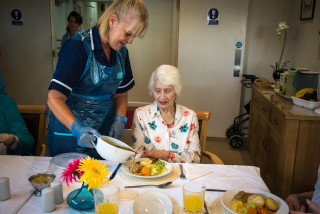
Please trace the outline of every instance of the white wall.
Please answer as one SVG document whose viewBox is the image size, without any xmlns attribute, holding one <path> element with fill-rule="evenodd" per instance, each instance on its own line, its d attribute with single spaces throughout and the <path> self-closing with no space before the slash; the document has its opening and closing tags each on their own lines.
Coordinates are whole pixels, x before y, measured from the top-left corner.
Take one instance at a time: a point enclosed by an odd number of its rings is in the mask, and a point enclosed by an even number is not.
<svg viewBox="0 0 320 214">
<path fill-rule="evenodd" d="M 261 0 L 250 0 L 249 13 L 247 29 L 247 43 L 245 69 L 246 73 L 251 74 L 255 74 L 260 77 L 266 78 L 273 82 L 271 65 L 278 61 L 280 56 L 283 40 L 279 40 L 276 32 L 279 22 L 284 21 L 290 26 L 287 32 L 287 42 L 284 53 L 283 60 L 290 60 L 289 67 L 306 67 L 318 71 L 319 69 L 320 62 L 318 58 L 318 53 L 320 41 L 319 31 L 320 13 L 320 9 L 319 2 L 316 2 L 315 16 L 313 20 L 304 21 L 300 21 L 300 14 L 301 0 L 271 0 L 267 1 Z"/>
<path fill-rule="evenodd" d="M 133 73 L 136 84 L 133 89 L 129 91 L 129 101 L 138 102 L 153 102 L 153 97 L 149 96 L 147 88 L 148 82 L 151 74 L 160 64 L 171 64 L 175 65 L 174 59 L 175 59 L 172 47 L 176 39 L 172 34 L 173 20 L 177 18 L 173 16 L 174 0 L 146 0 L 145 4 L 148 10 L 149 18 L 149 27 L 146 35 L 143 39 L 137 38 L 134 39 L 133 44 L 127 46 L 129 53 Z"/>
<path fill-rule="evenodd" d="M 0 65 L 7 87 L 8 95 L 12 96 L 18 104 L 45 104 L 47 99 L 47 89 L 53 73 L 52 57 L 52 53 L 50 13 L 50 4 L 49 0 L 31 0 L 27 1 L 21 0 L 0 1 L 0 38 L 2 45 L 3 54 L 0 58 Z M 22 14 L 23 26 L 18 26 L 12 25 L 11 11 L 18 8 Z"/>
<path fill-rule="evenodd" d="M 272 68 L 269 66 L 279 59 L 282 47 L 282 40 L 279 40 L 276 30 L 280 21 L 286 21 L 290 26 L 289 14 L 292 14 L 291 8 L 294 2 L 302 2 L 299 0 L 284 0 L 280 1 L 276 0 L 271 0 L 267 1 L 261 0 L 250 0 L 247 30 L 247 43 L 245 65 L 245 73 L 256 75 L 273 81 L 272 76 Z M 289 54 L 288 45 L 284 53 L 284 59 L 288 59 L 285 57 Z M 289 30 L 288 37 L 290 37 L 290 32 Z"/>
<path fill-rule="evenodd" d="M 314 15 L 314 19 L 312 20 L 299 21 L 300 8 L 300 4 L 295 4 L 292 9 L 291 18 L 292 23 L 294 23 L 289 33 L 292 35 L 291 40 L 289 45 L 292 49 L 291 48 L 292 54 L 292 66 L 300 68 L 309 68 L 315 71 L 319 71 L 320 65 L 320 23 L 320 2 L 317 0 Z"/>
</svg>

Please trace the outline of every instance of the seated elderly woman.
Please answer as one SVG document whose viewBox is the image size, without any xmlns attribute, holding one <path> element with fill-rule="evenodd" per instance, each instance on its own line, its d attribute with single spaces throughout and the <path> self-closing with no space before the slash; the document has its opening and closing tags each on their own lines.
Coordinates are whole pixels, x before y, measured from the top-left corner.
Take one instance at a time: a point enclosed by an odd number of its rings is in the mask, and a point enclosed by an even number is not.
<svg viewBox="0 0 320 214">
<path fill-rule="evenodd" d="M 22 117 L 14 100 L 10 96 L 0 94 L 0 155 L 32 155 L 31 151 L 34 143 L 34 140 L 32 136 L 29 132 L 24 120 Z"/>
<path fill-rule="evenodd" d="M 176 67 L 169 65 L 161 65 L 153 72 L 149 82 L 149 89 L 150 95 L 153 95 L 155 101 L 151 104 L 146 106 L 140 107 L 135 111 L 132 127 L 133 141 L 133 148 L 137 151 L 137 156 L 158 158 L 170 162 L 180 162 L 199 163 L 201 151 L 198 132 L 199 127 L 196 113 L 191 109 L 178 104 L 176 104 L 176 98 L 181 92 L 181 81 L 179 72 Z"/>
</svg>

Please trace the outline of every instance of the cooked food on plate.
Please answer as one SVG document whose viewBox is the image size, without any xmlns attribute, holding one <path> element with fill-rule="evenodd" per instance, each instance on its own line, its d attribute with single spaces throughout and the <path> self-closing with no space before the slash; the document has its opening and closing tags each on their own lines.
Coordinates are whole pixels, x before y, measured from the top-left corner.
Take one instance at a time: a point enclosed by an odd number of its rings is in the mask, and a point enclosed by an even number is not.
<svg viewBox="0 0 320 214">
<path fill-rule="evenodd" d="M 165 162 L 160 160 L 160 159 L 151 158 L 147 158 L 146 160 L 133 162 L 129 168 L 130 172 L 131 172 L 136 175 L 143 176 L 154 176 L 162 173 L 166 171 Z"/>
<path fill-rule="evenodd" d="M 242 214 L 272 214 L 278 210 L 279 209 L 279 205 L 273 198 L 269 197 L 265 197 L 262 195 L 254 193 L 248 193 L 243 191 L 239 191 L 234 197 L 231 203 L 231 210 L 232 210 L 237 213 Z"/>
</svg>

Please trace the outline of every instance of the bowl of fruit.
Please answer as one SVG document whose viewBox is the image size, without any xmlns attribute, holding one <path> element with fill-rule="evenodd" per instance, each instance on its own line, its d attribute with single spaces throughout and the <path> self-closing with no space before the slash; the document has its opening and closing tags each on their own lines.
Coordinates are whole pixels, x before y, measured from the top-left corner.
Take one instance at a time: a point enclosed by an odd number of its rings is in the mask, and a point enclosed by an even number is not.
<svg viewBox="0 0 320 214">
<path fill-rule="evenodd" d="M 291 97 L 295 105 L 313 110 L 313 109 L 320 108 L 320 100 L 317 94 L 317 90 L 312 88 L 306 88 L 299 91 L 293 96 Z"/>
</svg>

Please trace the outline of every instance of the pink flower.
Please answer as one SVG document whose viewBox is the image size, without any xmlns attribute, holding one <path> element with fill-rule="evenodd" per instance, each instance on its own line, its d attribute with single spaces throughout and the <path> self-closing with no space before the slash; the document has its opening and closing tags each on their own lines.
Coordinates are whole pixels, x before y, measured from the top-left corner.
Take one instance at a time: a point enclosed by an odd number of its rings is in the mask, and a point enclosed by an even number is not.
<svg viewBox="0 0 320 214">
<path fill-rule="evenodd" d="M 160 143 L 161 141 L 161 137 L 160 136 L 156 136 L 154 139 L 155 142 Z"/>
<path fill-rule="evenodd" d="M 186 111 L 182 114 L 186 117 L 191 113 L 188 111 Z"/>
<path fill-rule="evenodd" d="M 169 152 L 169 159 L 173 161 L 175 160 L 175 155 L 173 153 Z"/>
<path fill-rule="evenodd" d="M 80 157 L 78 158 L 72 162 L 68 163 L 68 165 L 61 174 L 60 178 L 62 178 L 65 183 L 66 181 L 67 185 L 68 187 L 70 183 L 72 183 L 73 179 L 75 181 L 79 181 L 84 172 L 82 171 L 78 171 L 78 168 L 80 164 L 82 157 Z"/>
<path fill-rule="evenodd" d="M 194 125 L 196 124 L 191 124 L 190 129 L 190 131 L 194 130 L 196 126 Z"/>
</svg>

